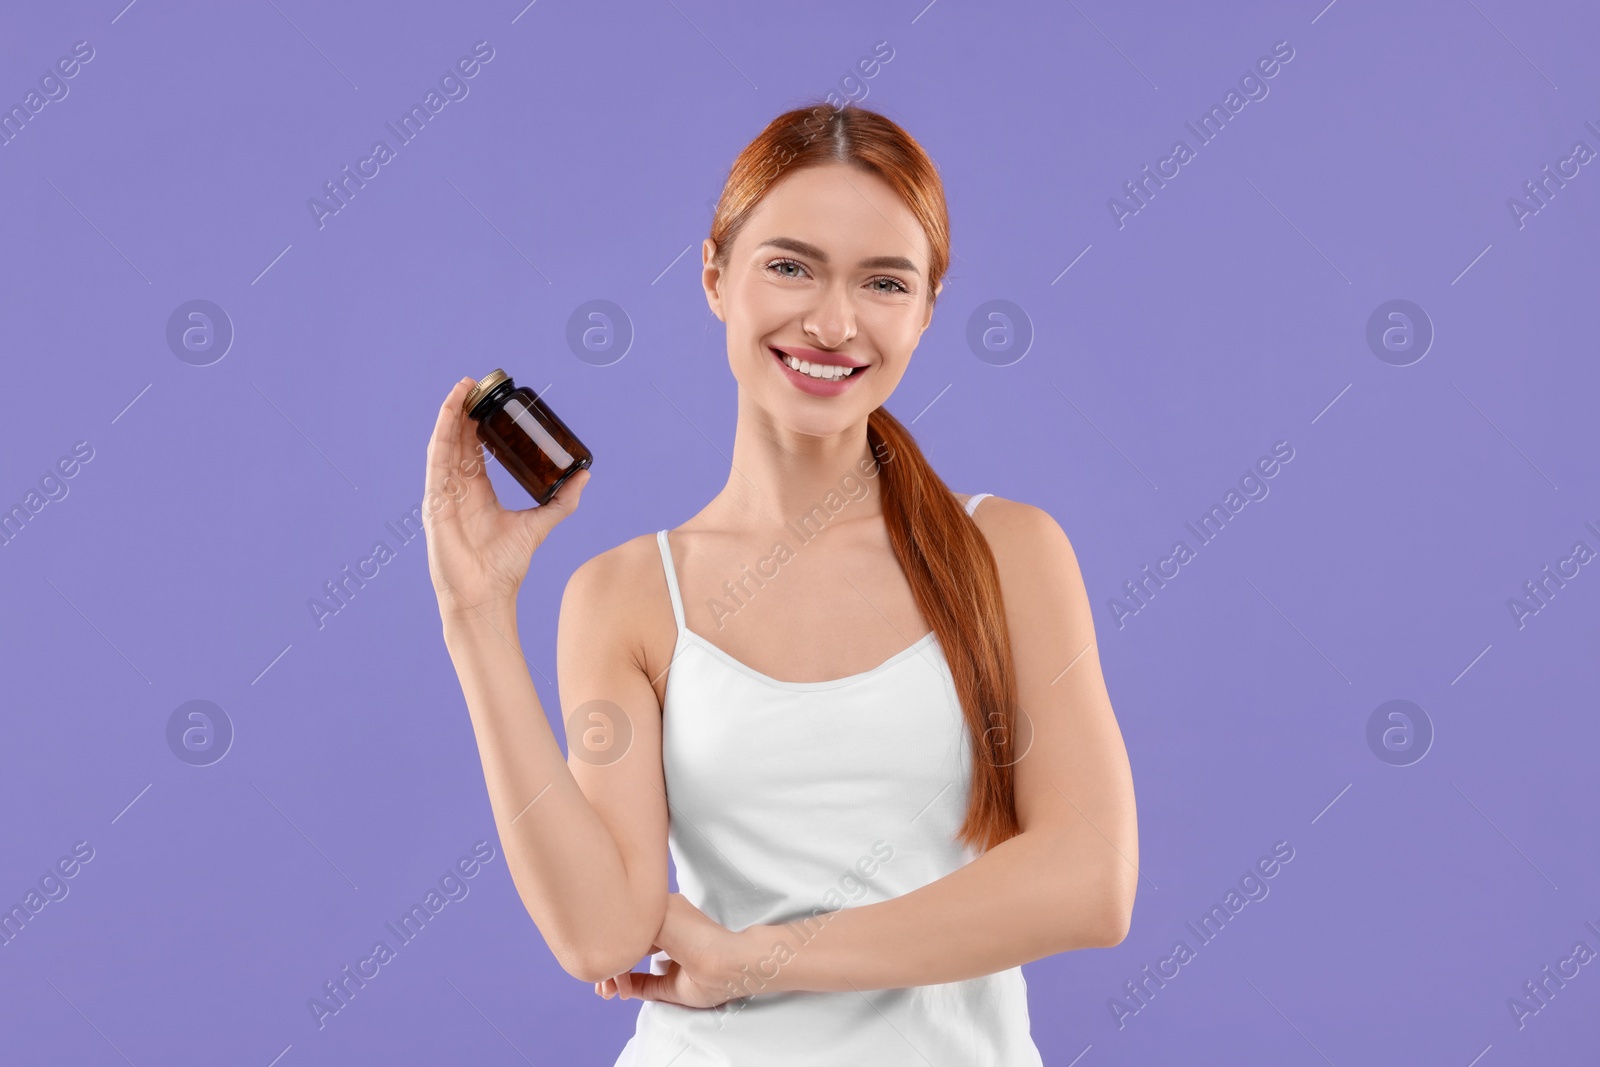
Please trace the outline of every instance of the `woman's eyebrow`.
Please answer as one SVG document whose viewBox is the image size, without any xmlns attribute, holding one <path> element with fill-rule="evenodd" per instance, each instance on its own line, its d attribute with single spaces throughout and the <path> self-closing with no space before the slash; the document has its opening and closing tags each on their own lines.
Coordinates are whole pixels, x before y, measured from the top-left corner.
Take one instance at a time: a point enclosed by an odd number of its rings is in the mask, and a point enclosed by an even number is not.
<svg viewBox="0 0 1600 1067">
<path fill-rule="evenodd" d="M 786 237 L 775 237 L 763 241 L 757 248 L 774 247 L 790 251 L 810 257 L 820 263 L 830 262 L 827 254 L 819 248 L 806 242 Z M 859 261 L 858 267 L 864 269 L 894 269 L 906 271 L 913 274 L 919 273 L 910 259 L 898 256 L 879 256 L 865 258 Z"/>
</svg>

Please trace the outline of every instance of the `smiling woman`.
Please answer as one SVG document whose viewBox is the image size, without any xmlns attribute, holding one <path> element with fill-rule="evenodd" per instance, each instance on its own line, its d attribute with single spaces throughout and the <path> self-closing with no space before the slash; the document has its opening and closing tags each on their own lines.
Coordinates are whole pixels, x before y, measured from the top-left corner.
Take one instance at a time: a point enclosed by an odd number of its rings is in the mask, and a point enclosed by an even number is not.
<svg viewBox="0 0 1600 1067">
<path fill-rule="evenodd" d="M 624 718 L 630 745 L 618 759 L 588 760 L 574 737 L 564 763 L 518 649 L 515 596 L 536 546 L 577 506 L 590 472 L 577 474 L 546 507 L 506 512 L 484 478 L 428 519 L 429 558 L 449 649 L 469 707 L 506 861 L 529 913 L 565 969 L 605 997 L 644 1000 L 618 1067 L 884 1063 L 1038 1065 L 1021 965 L 1057 952 L 1117 944 L 1128 931 L 1137 872 L 1137 836 L 1130 766 L 1101 675 L 1084 584 L 1066 534 L 1046 511 L 987 493 L 955 494 L 935 472 L 909 432 L 886 408 L 929 324 L 951 252 L 944 194 L 935 164 L 903 128 L 872 110 L 821 105 L 781 114 L 736 157 L 702 251 L 702 291 L 725 331 L 739 402 L 729 475 L 720 493 L 685 522 L 602 551 L 574 571 L 561 602 L 557 656 L 563 719 L 599 701 Z M 836 511 L 730 623 L 714 596 L 855 470 L 864 492 Z M 464 380 L 445 399 L 429 450 L 429 485 L 441 482 L 472 442 L 458 415 Z M 667 891 L 670 852 L 681 892 Z M 628 970 L 649 953 L 649 972 Z"/>
</svg>

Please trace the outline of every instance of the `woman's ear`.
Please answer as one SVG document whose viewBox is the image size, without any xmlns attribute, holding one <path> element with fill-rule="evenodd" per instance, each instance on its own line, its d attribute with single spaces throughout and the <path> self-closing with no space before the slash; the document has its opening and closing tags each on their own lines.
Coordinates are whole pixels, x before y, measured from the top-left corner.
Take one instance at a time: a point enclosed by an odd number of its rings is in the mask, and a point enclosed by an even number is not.
<svg viewBox="0 0 1600 1067">
<path fill-rule="evenodd" d="M 723 313 L 721 296 L 719 288 L 722 275 L 721 269 L 714 264 L 717 248 L 715 242 L 708 237 L 704 240 L 702 250 L 702 283 L 710 309 L 719 320 L 727 322 Z"/>
</svg>

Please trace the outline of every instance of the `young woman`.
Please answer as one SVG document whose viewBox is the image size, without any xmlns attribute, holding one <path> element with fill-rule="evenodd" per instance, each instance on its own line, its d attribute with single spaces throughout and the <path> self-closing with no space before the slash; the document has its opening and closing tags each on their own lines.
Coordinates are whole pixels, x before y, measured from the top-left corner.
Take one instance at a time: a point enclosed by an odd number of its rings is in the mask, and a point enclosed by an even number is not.
<svg viewBox="0 0 1600 1067">
<path fill-rule="evenodd" d="M 520 896 L 559 962 L 603 996 L 644 1001 L 618 1065 L 802 1064 L 1038 1065 L 1020 965 L 1060 951 L 1118 944 L 1129 926 L 1139 860 L 1131 770 L 1101 675 L 1086 590 L 1069 540 L 1049 513 L 1020 501 L 950 491 L 885 407 L 930 320 L 950 255 L 946 205 L 934 163 L 899 125 L 861 106 L 820 106 L 781 114 L 735 160 L 703 250 L 703 290 L 724 325 L 739 407 L 730 474 L 722 491 L 680 527 L 634 538 L 587 561 L 572 574 L 561 604 L 557 653 L 560 697 L 571 756 L 564 760 L 519 651 L 514 597 L 538 544 L 577 507 L 590 473 L 580 472 L 544 507 L 509 512 L 497 503 L 461 408 L 470 378 L 445 397 L 428 451 L 427 546 L 446 639 L 475 729 L 499 837 Z M 668 893 L 669 847 L 681 893 Z M 629 968 L 654 953 L 649 973 Z"/>
</svg>

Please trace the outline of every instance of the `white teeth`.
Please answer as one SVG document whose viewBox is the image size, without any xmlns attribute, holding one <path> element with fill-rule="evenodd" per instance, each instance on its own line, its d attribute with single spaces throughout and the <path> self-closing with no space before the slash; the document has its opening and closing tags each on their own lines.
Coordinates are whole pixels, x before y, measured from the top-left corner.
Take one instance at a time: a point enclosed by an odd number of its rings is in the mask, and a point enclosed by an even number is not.
<svg viewBox="0 0 1600 1067">
<path fill-rule="evenodd" d="M 838 380 L 853 372 L 853 368 L 808 363 L 785 354 L 781 356 L 786 365 L 800 373 L 822 380 Z"/>
</svg>

